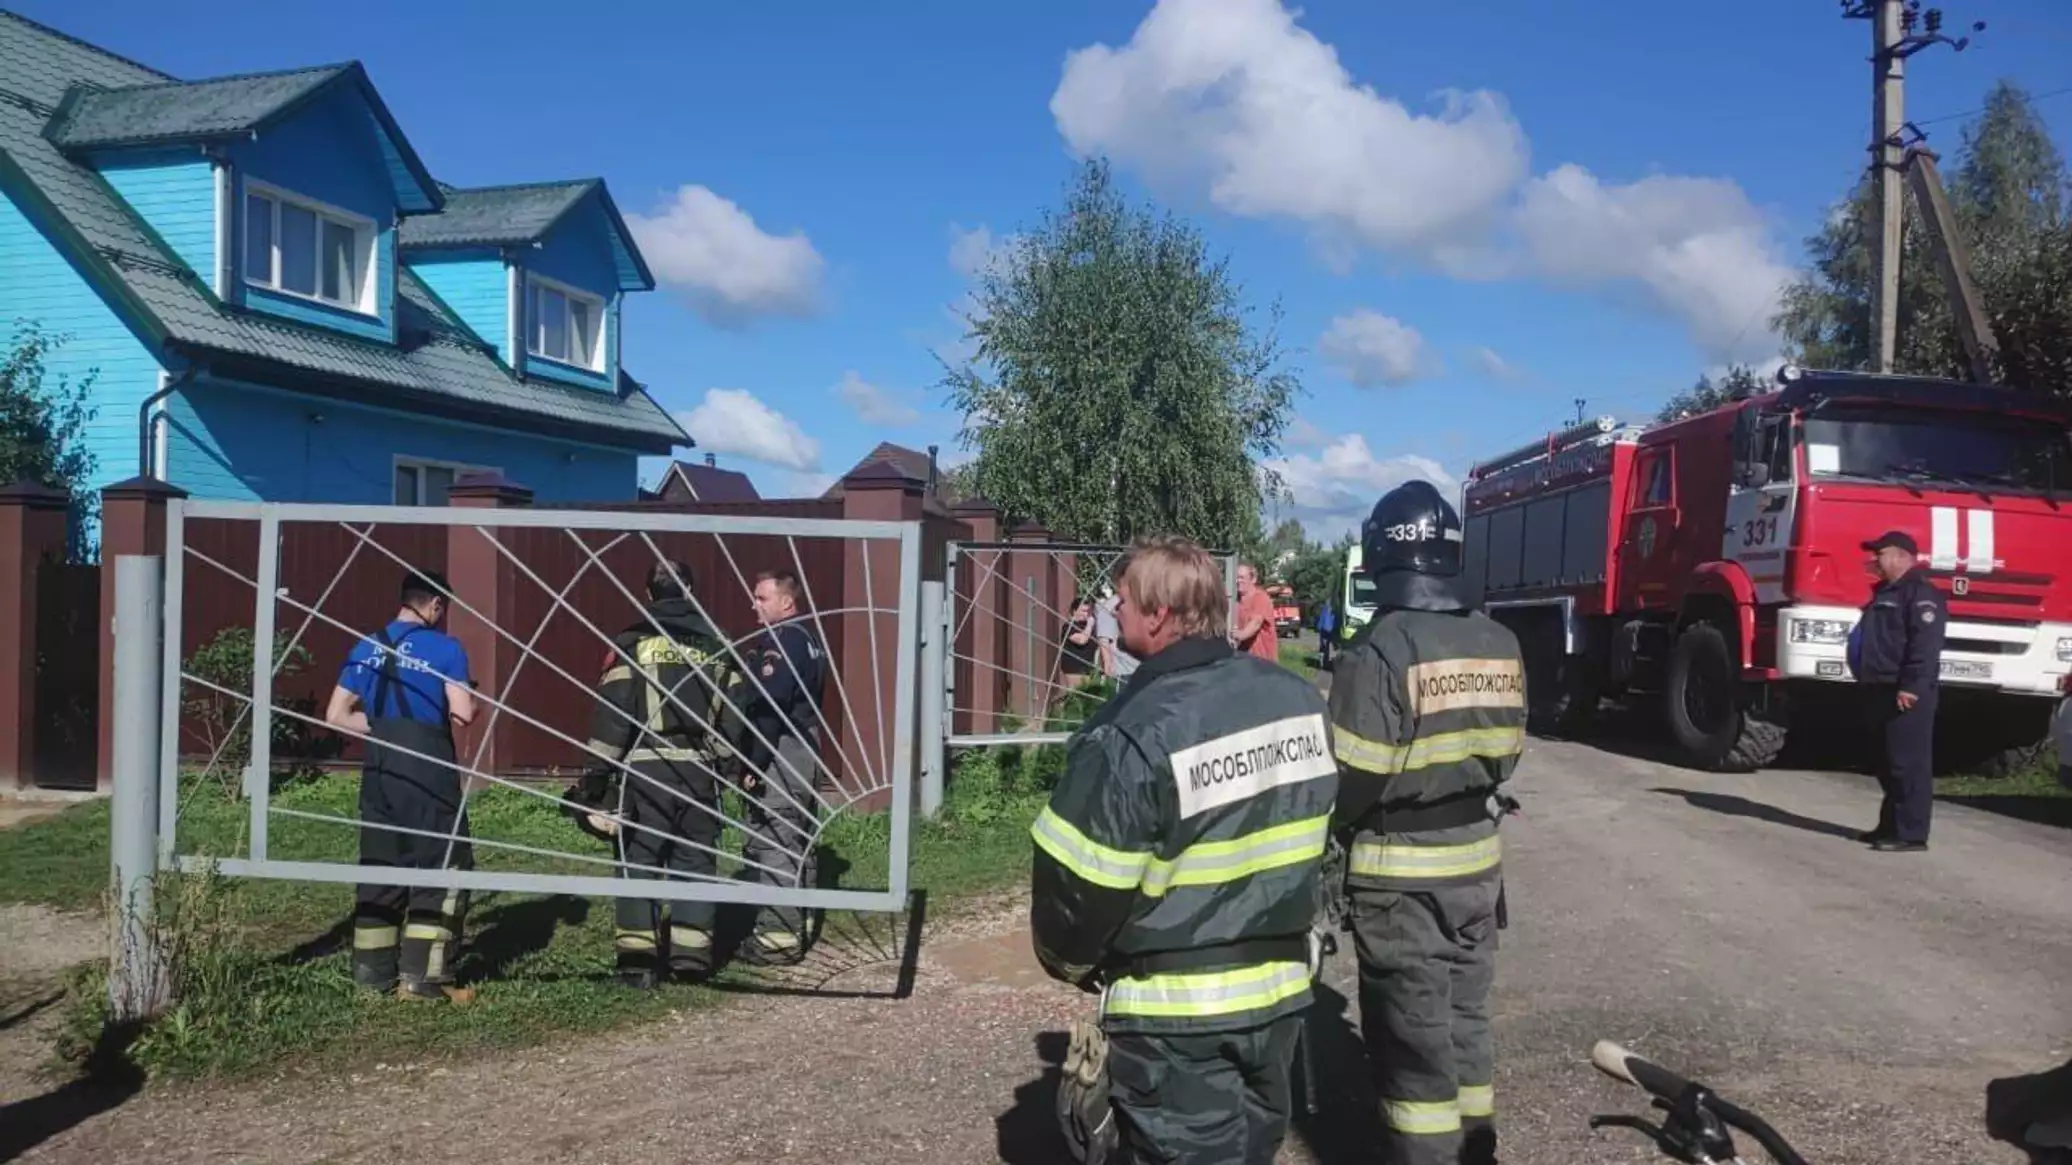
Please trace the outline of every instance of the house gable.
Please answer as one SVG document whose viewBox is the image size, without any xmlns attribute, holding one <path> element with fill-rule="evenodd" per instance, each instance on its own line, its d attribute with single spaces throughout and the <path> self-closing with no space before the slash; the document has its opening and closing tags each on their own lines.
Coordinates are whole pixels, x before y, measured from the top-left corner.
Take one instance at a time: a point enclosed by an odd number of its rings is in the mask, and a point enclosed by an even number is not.
<svg viewBox="0 0 2072 1165">
<path fill-rule="evenodd" d="M 396 223 L 404 208 L 387 164 L 378 124 L 358 86 L 332 85 L 253 137 L 229 146 L 228 236 L 235 259 L 232 302 L 250 310 L 393 344 L 397 337 L 396 292 Z"/>
<path fill-rule="evenodd" d="M 223 155 L 218 174 L 235 174 L 238 151 L 280 140 L 297 120 L 327 118 L 348 138 L 353 133 L 352 92 L 359 91 L 369 171 L 390 178 L 391 211 L 375 220 L 394 230 L 397 213 L 441 204 L 444 194 L 428 177 L 401 181 L 418 168 L 380 103 L 356 65 L 283 98 L 277 87 L 208 82 L 188 86 L 11 13 L 0 10 L 0 74 L 12 99 L 0 102 L 0 203 L 7 213 L 1 327 L 23 317 L 76 337 L 64 351 L 90 353 L 99 372 L 94 402 L 110 437 L 110 459 L 125 478 L 136 470 L 136 409 L 158 385 L 160 368 L 270 386 L 330 402 L 385 408 L 396 417 L 433 419 L 529 438 L 636 453 L 665 454 L 689 439 L 637 382 L 621 373 L 613 392 L 516 377 L 460 314 L 391 257 L 390 343 L 236 302 L 216 292 L 218 279 L 237 275 L 237 246 L 211 245 L 192 226 L 193 188 L 167 176 L 210 146 Z M 172 89 L 207 91 L 209 115 L 153 124 L 149 140 L 115 140 L 107 126 L 121 125 L 86 96 L 151 92 L 155 99 Z M 176 189 L 162 196 L 150 192 L 153 180 Z M 217 187 L 234 203 L 228 182 Z"/>
<path fill-rule="evenodd" d="M 610 388 L 617 375 L 620 304 L 627 280 L 615 252 L 614 226 L 599 183 L 592 186 L 521 258 L 524 374 L 602 389 Z"/>
</svg>

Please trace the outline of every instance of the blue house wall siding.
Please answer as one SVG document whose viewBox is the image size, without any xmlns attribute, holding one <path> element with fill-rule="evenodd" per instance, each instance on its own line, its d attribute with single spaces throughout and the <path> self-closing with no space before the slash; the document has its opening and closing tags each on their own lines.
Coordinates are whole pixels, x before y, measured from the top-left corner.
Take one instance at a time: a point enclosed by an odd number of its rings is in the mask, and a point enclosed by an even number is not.
<svg viewBox="0 0 2072 1165">
<path fill-rule="evenodd" d="M 638 494 L 636 454 L 405 416 L 391 412 L 238 385 L 204 382 L 178 392 L 171 402 L 167 451 L 169 480 L 198 497 L 237 500 L 387 504 L 394 500 L 394 461 L 399 457 L 493 469 L 533 490 L 538 503 L 633 500 Z"/>
<path fill-rule="evenodd" d="M 394 342 L 396 204 L 383 152 L 360 97 L 341 89 L 251 141 L 237 143 L 230 153 L 237 179 L 233 207 L 233 245 L 238 254 L 240 300 L 251 309 L 368 338 Z M 363 314 L 292 295 L 279 294 L 242 283 L 246 184 L 255 180 L 371 220 L 376 228 L 374 314 Z"/>
<path fill-rule="evenodd" d="M 136 415 L 145 397 L 157 390 L 160 366 L 144 342 L 121 319 L 12 198 L 0 192 L 0 342 L 10 350 L 18 326 L 28 322 L 66 340 L 45 358 L 45 389 L 55 388 L 60 381 L 76 386 L 92 375 L 91 403 L 98 413 L 84 428 L 85 445 L 97 463 L 88 488 L 96 489 L 138 475 Z"/>
<path fill-rule="evenodd" d="M 92 159 L 104 179 L 205 283 L 214 286 L 217 243 L 214 165 L 193 149 L 177 151 L 156 151 L 105 155 Z"/>
<path fill-rule="evenodd" d="M 597 196 L 593 192 L 545 236 L 540 247 L 527 254 L 524 262 L 528 275 L 534 273 L 601 298 L 605 304 L 603 345 L 606 371 L 601 374 L 537 357 L 528 357 L 526 374 L 595 389 L 610 390 L 616 385 L 619 278 L 613 253 L 609 221 Z M 531 335 L 530 301 L 527 297 L 527 335 Z"/>
<path fill-rule="evenodd" d="M 497 347 L 507 364 L 511 361 L 508 312 L 509 292 L 507 269 L 500 254 L 487 248 L 428 254 L 413 253 L 405 262 L 418 278 L 486 342 Z"/>
</svg>

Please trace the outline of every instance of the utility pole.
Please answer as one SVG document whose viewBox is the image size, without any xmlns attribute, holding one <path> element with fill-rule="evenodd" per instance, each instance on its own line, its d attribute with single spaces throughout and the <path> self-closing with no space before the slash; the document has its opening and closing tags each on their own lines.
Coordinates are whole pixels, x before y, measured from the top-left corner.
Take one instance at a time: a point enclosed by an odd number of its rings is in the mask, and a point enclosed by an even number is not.
<svg viewBox="0 0 2072 1165">
<path fill-rule="evenodd" d="M 1873 38 L 1873 159 L 1879 220 L 1876 277 L 1871 289 L 1871 316 L 1875 338 L 1875 372 L 1890 373 L 1894 371 L 1902 243 L 1904 189 L 1900 169 L 1904 159 L 1896 139 L 1904 120 L 1904 58 L 1892 51 L 1901 39 L 1902 0 L 1874 0 L 1876 9 L 1870 20 Z"/>
<path fill-rule="evenodd" d="M 1920 0 L 1840 0 L 1845 18 L 1867 20 L 1871 25 L 1873 101 L 1871 156 L 1878 208 L 1878 235 L 1870 297 L 1870 320 L 1873 331 L 1874 371 L 1891 374 L 1895 365 L 1905 189 L 1904 80 L 1906 59 L 1932 44 L 1945 43 L 1962 52 L 1969 38 L 1950 39 L 1939 34 L 1943 15 L 1938 9 L 1921 10 Z M 1913 33 L 1917 20 L 1925 23 L 1925 35 Z M 1973 30 L 1984 30 L 1982 21 Z"/>
</svg>

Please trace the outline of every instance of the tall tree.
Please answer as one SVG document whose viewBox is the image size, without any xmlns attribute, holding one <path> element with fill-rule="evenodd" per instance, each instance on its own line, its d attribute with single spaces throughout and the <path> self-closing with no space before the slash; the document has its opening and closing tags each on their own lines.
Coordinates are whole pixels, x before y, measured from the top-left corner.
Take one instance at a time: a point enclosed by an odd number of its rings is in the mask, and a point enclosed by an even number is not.
<svg viewBox="0 0 2072 1165">
<path fill-rule="evenodd" d="M 1972 273 L 2001 350 L 1996 377 L 2009 385 L 2072 392 L 2072 222 L 2068 222 L 2068 181 L 2065 163 L 2026 93 L 2005 81 L 1991 90 L 1979 117 L 1962 131 L 1956 165 L 1945 167 L 1952 209 L 1972 260 Z M 1870 286 L 1873 275 L 1875 196 L 1866 178 L 1835 211 L 1821 231 L 1806 240 L 1810 269 L 1803 279 L 1786 290 L 1775 324 L 1802 364 L 1826 368 L 1866 368 L 1871 365 Z M 1918 374 L 1965 377 L 1968 369 L 1918 208 L 1909 198 L 1903 222 L 1897 369 Z"/>
<path fill-rule="evenodd" d="M 97 411 L 89 402 L 95 376 L 91 372 L 76 383 L 48 374 L 47 357 L 65 341 L 31 323 L 19 323 L 0 364 L 0 485 L 28 481 L 69 492 L 73 499 L 70 516 L 70 552 L 75 562 L 89 555 L 88 530 L 98 507 L 95 497 L 85 488 L 97 464 L 83 437 Z"/>
<path fill-rule="evenodd" d="M 1262 542 L 1261 502 L 1279 483 L 1257 461 L 1274 455 L 1301 385 L 1283 365 L 1273 325 L 1255 332 L 1225 259 L 1211 257 L 1199 233 L 1183 221 L 1124 201 L 1103 161 L 1082 166 L 1060 209 L 1050 212 L 980 276 L 967 321 L 976 357 L 946 370 L 941 387 L 964 416 L 962 440 L 977 453 L 969 468 L 970 485 L 1014 520 L 1033 519 L 1061 535 L 1090 542 L 1121 543 L 1140 533 L 1180 532 L 1213 546 L 1255 551 Z"/>
<path fill-rule="evenodd" d="M 1692 388 L 1673 397 L 1658 411 L 1657 420 L 1667 422 L 1683 416 L 1707 411 L 1726 403 L 1737 395 L 1763 391 L 1763 385 L 1752 369 L 1744 365 L 1734 365 L 1717 381 L 1703 374 Z"/>
</svg>

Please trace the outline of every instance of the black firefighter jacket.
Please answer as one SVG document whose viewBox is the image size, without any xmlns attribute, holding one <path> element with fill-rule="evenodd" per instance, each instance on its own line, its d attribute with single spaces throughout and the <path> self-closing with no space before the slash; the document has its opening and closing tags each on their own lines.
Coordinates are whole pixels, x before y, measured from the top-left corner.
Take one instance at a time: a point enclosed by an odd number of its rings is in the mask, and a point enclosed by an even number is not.
<svg viewBox="0 0 2072 1165">
<path fill-rule="evenodd" d="M 1308 932 L 1315 915 L 1317 882 L 1338 783 L 1325 705 L 1313 687 L 1294 673 L 1244 654 L 1218 639 L 1186 639 L 1140 664 L 1129 683 L 1069 741 L 1066 773 L 1034 826 L 1032 929 L 1038 958 L 1053 976 L 1092 989 L 1105 988 L 1104 1017 L 1111 1031 L 1233 1031 L 1299 1011 L 1309 1001 Z"/>
<path fill-rule="evenodd" d="M 631 764 L 645 760 L 713 762 L 739 756 L 746 732 L 739 710 L 745 698 L 740 671 L 717 631 L 683 599 L 653 602 L 644 617 L 614 637 L 605 654 L 592 718 L 590 750 L 610 760 Z"/>
<path fill-rule="evenodd" d="M 1526 690 L 1519 644 L 1511 631 L 1479 611 L 1394 609 L 1379 613 L 1346 648 L 1334 670 L 1330 702 L 1337 759 L 1344 765 L 1336 825 L 1354 836 L 1347 857 L 1349 887 L 1411 891 L 1448 883 L 1469 883 L 1500 877 L 1499 789 L 1515 770 L 1525 740 Z M 1399 812 L 1408 829 L 1389 819 Z"/>
</svg>

